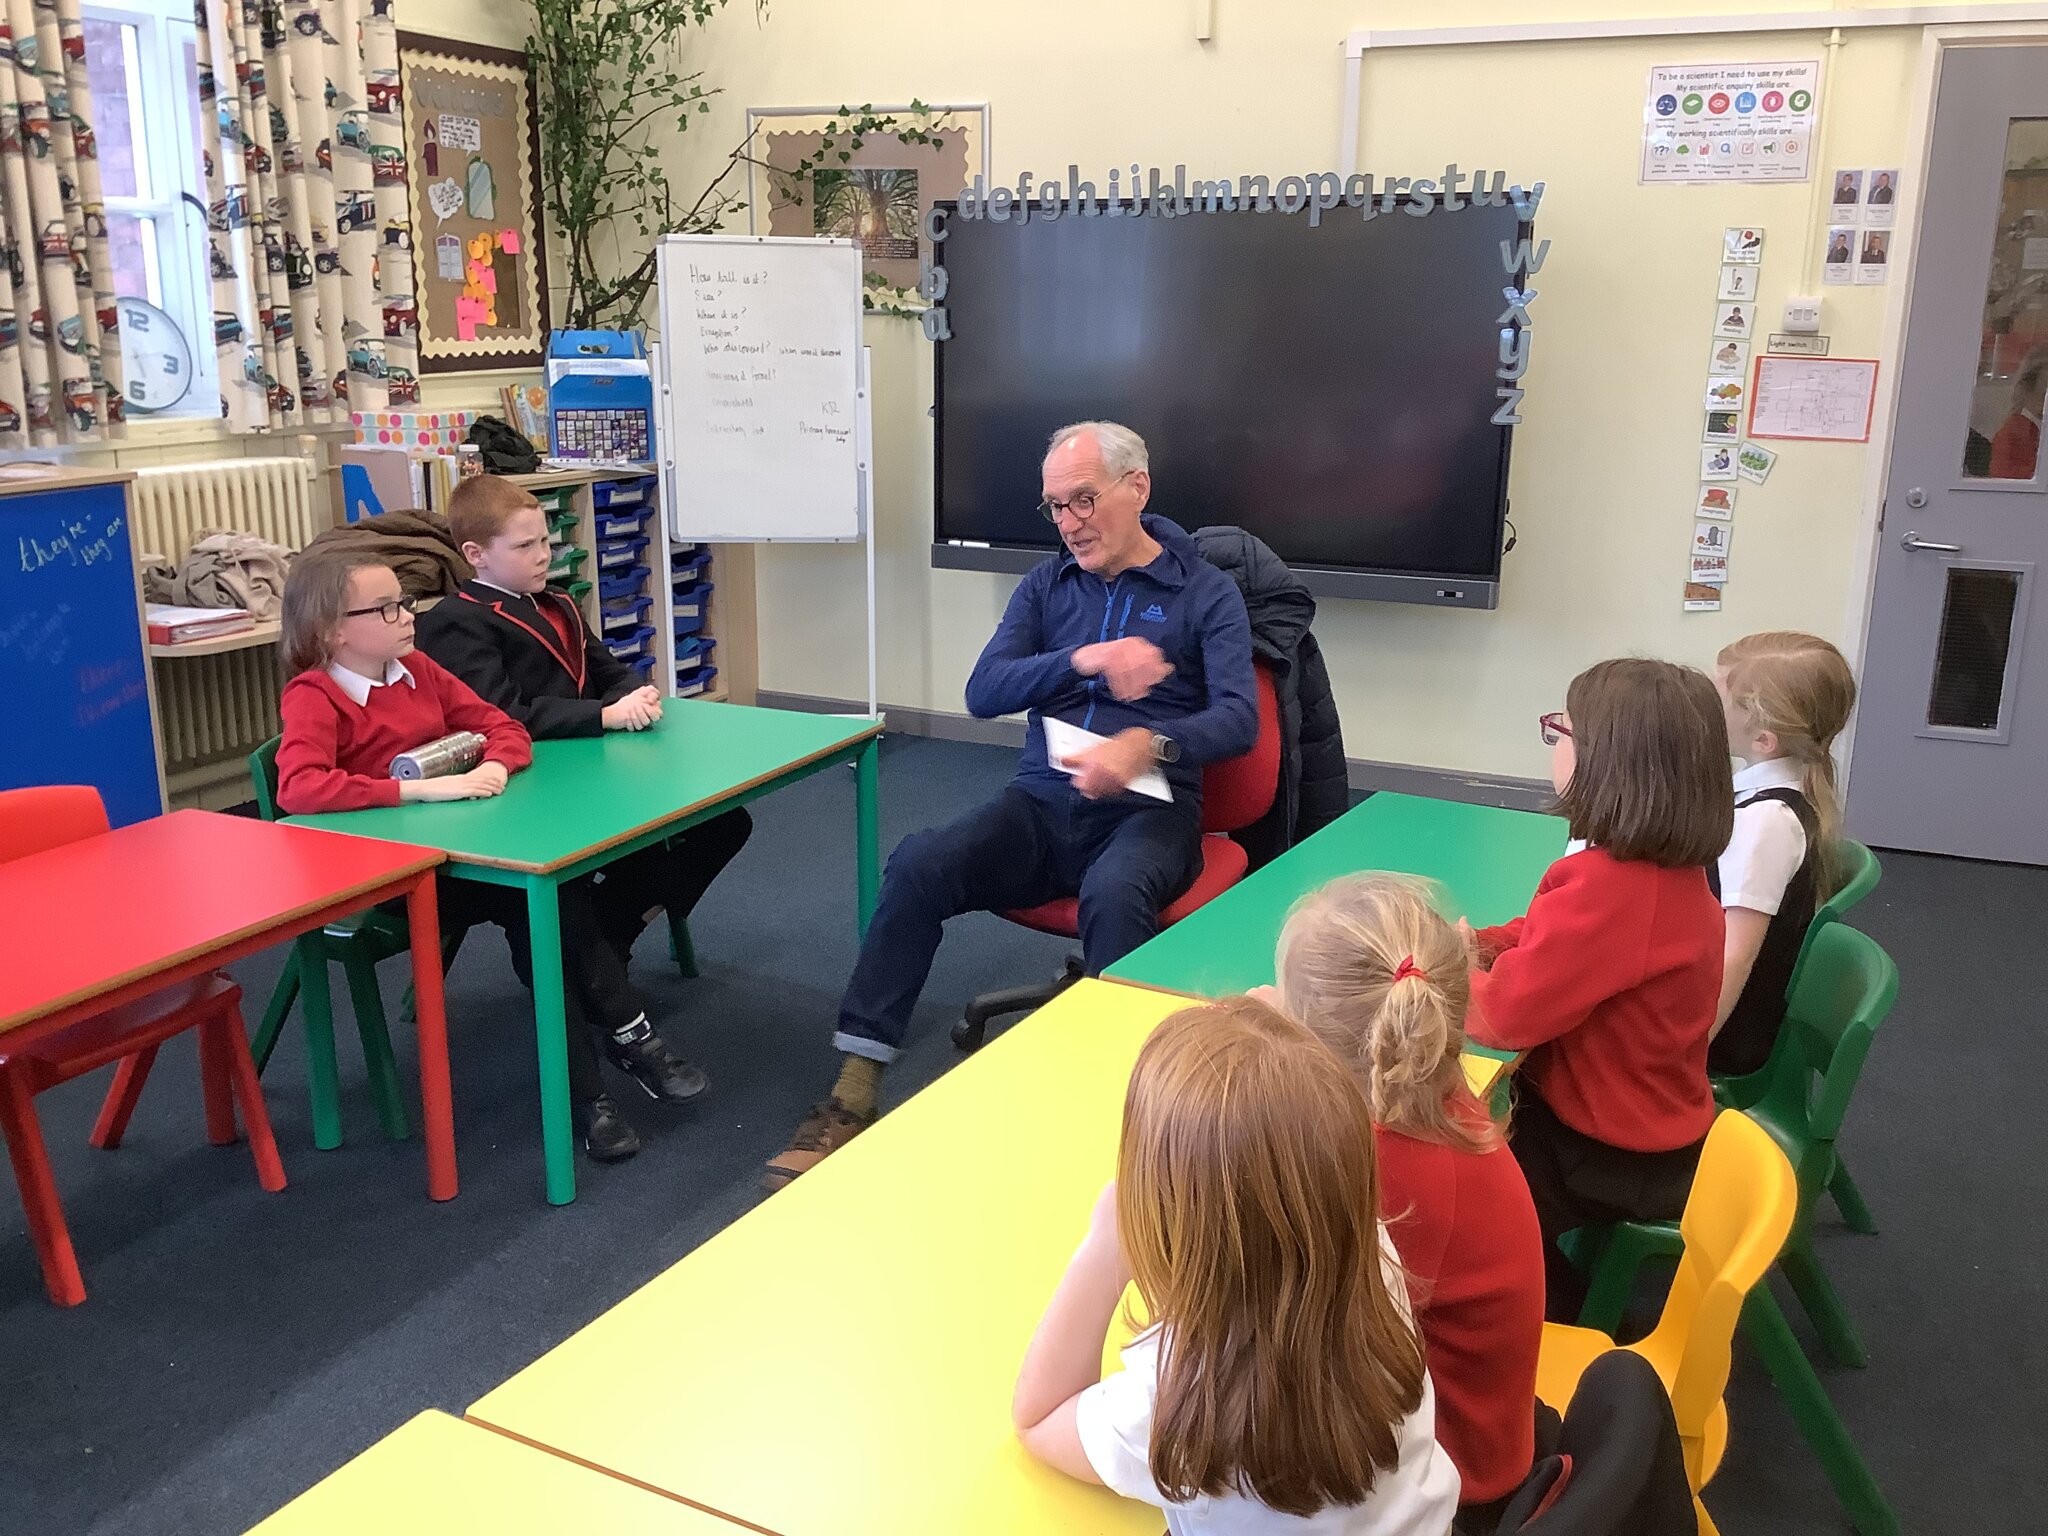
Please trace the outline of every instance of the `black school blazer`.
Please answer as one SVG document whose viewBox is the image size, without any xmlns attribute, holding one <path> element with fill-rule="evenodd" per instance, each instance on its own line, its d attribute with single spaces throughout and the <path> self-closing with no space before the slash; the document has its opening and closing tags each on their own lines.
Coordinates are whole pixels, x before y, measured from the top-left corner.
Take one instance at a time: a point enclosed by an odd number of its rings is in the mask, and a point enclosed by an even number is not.
<svg viewBox="0 0 2048 1536">
<path fill-rule="evenodd" d="M 470 581 L 418 618 L 416 646 L 486 699 L 522 723 L 536 740 L 600 735 L 602 707 L 642 685 L 640 676 L 622 663 L 589 630 L 579 606 L 566 595 L 547 589 L 532 598 L 518 597 L 479 581 Z M 556 632 L 539 604 L 565 610 L 581 646 L 564 655 Z"/>
</svg>

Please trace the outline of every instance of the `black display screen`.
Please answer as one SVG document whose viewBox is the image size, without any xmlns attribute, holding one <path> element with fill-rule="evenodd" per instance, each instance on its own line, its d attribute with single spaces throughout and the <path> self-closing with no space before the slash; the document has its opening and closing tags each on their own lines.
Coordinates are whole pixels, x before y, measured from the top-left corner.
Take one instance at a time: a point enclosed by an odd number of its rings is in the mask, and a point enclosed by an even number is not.
<svg viewBox="0 0 2048 1536">
<path fill-rule="evenodd" d="M 1048 434 L 1070 421 L 1107 417 L 1130 426 L 1147 440 L 1153 477 L 1152 508 L 1188 528 L 1223 522 L 1248 528 L 1296 567 L 1485 579 L 1498 577 L 1511 428 L 1495 424 L 1504 287 L 1510 286 L 1501 247 L 1528 232 L 1512 204 L 1364 218 L 1342 207 L 1313 229 L 1304 216 L 1240 211 L 1161 217 L 953 220 L 941 246 L 951 338 L 936 344 L 936 540 L 1053 549 L 1054 531 L 1035 511 Z"/>
</svg>

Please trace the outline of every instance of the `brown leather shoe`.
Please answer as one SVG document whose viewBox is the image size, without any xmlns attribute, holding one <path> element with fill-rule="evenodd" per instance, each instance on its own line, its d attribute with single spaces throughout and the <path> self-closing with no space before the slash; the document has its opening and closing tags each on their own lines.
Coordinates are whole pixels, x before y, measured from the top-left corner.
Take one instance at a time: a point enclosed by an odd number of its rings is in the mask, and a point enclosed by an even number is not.
<svg viewBox="0 0 2048 1536">
<path fill-rule="evenodd" d="M 762 1179 L 763 1187 L 771 1192 L 778 1191 L 841 1147 L 874 1122 L 874 1114 L 860 1115 L 848 1110 L 834 1097 L 813 1106 L 800 1124 L 786 1149 L 768 1162 Z"/>
</svg>

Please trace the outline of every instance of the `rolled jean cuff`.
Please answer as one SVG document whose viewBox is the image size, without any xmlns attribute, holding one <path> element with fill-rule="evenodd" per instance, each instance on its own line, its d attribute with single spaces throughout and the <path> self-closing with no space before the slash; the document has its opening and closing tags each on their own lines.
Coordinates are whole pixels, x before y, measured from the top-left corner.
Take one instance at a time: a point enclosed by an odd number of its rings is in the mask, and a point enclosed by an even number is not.
<svg viewBox="0 0 2048 1536">
<path fill-rule="evenodd" d="M 899 1053 L 897 1048 L 864 1036 L 857 1035 L 841 1030 L 835 1032 L 833 1039 L 834 1048 L 843 1053 L 863 1057 L 886 1066 L 894 1061 Z"/>
</svg>

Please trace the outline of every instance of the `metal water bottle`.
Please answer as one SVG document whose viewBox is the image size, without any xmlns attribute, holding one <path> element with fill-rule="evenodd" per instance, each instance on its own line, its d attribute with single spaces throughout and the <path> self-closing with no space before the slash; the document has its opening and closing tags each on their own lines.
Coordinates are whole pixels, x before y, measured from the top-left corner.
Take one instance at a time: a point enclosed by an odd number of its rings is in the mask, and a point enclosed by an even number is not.
<svg viewBox="0 0 2048 1536">
<path fill-rule="evenodd" d="M 464 731 L 450 734 L 395 756 L 390 767 L 390 777 L 401 780 L 419 780 L 467 772 L 481 763 L 486 745 L 485 737 L 477 733 Z"/>
</svg>

